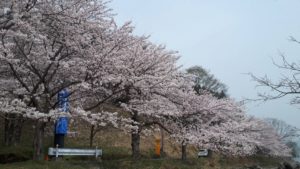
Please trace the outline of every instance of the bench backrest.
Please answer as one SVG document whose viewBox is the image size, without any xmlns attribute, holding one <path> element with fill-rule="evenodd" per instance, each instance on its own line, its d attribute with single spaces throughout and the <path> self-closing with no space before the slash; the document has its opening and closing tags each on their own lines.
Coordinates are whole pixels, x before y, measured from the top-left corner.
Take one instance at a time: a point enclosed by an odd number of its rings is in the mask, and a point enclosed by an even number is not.
<svg viewBox="0 0 300 169">
<path fill-rule="evenodd" d="M 55 157 L 62 156 L 95 156 L 97 158 L 98 156 L 102 156 L 102 150 L 100 149 L 80 149 L 64 148 L 51 148 L 51 146 L 48 150 L 48 155 L 53 156 L 57 156 Z"/>
</svg>

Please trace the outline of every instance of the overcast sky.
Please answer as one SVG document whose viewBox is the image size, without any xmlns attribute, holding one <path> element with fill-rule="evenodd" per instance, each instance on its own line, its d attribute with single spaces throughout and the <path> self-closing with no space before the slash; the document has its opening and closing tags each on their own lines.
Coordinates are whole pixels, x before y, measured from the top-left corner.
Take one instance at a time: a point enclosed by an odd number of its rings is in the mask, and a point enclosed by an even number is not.
<svg viewBox="0 0 300 169">
<path fill-rule="evenodd" d="M 290 61 L 298 62 L 300 54 L 300 45 L 293 43 L 288 40 L 291 35 L 300 40 L 300 1 L 298 0 L 182 0 L 113 0 L 109 5 L 117 15 L 115 18 L 119 25 L 127 21 L 131 21 L 136 28 L 134 33 L 138 35 L 151 35 L 150 40 L 155 43 L 166 45 L 168 49 L 179 51 L 181 58 L 178 64 L 186 68 L 195 65 L 199 65 L 207 69 L 229 87 L 229 95 L 237 100 L 241 100 L 245 98 L 256 98 L 257 90 L 256 85 L 246 73 L 250 72 L 256 75 L 261 76 L 267 74 L 275 80 L 279 78 L 281 73 L 272 63 L 272 58 L 280 63 L 280 52 L 284 53 Z M 288 103 L 290 99 L 287 98 L 265 103 L 254 103 L 246 105 L 248 114 L 254 115 L 260 117 L 274 117 L 285 121 L 300 128 L 300 106 L 290 106 Z"/>
</svg>

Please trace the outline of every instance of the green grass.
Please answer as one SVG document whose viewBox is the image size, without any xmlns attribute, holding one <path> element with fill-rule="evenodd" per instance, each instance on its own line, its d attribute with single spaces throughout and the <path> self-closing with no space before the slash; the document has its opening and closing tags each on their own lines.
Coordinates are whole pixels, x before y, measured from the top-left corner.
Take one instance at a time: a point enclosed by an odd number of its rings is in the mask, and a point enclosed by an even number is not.
<svg viewBox="0 0 300 169">
<path fill-rule="evenodd" d="M 99 166 L 99 164 L 89 162 L 77 161 L 78 162 L 72 161 L 74 162 L 66 161 L 27 161 L 23 162 L 19 162 L 7 164 L 0 165 L 0 168 L 7 169 L 79 169 L 94 168 Z"/>
<path fill-rule="evenodd" d="M 90 159 L 83 160 L 65 159 L 58 161 L 29 161 L 12 163 L 1 165 L 0 163 L 0 168 L 7 169 L 37 169 L 41 168 L 46 169 L 241 169 L 247 166 L 253 165 L 253 163 L 249 163 L 242 164 L 237 162 L 238 159 L 234 160 L 237 163 L 226 162 L 227 163 L 214 161 L 214 159 L 189 159 L 184 162 L 178 159 L 147 159 L 133 160 L 129 158 L 128 159 L 108 160 L 104 160 L 98 161 Z M 258 161 L 254 164 L 258 164 L 263 167 L 268 168 L 275 168 L 274 161 L 269 160 L 269 162 L 263 164 Z"/>
<path fill-rule="evenodd" d="M 149 169 L 202 169 L 202 165 L 201 161 L 194 160 L 190 160 L 186 162 L 182 162 L 181 160 L 169 159 L 162 160 L 160 159 L 143 159 L 135 161 L 128 159 L 124 159 L 120 160 L 102 160 L 101 162 L 93 161 L 53 161 L 49 162 L 45 161 L 29 161 L 12 163 L 8 164 L 0 165 L 0 168 L 7 169 L 36 169 L 40 168 L 47 169 L 88 169 L 86 168 L 93 169 Z"/>
</svg>

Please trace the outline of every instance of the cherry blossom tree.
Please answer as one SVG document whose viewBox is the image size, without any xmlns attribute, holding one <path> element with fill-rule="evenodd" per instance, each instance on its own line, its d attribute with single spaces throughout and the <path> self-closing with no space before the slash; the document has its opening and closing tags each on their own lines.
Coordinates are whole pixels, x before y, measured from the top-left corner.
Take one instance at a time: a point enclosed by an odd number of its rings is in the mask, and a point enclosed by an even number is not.
<svg viewBox="0 0 300 169">
<path fill-rule="evenodd" d="M 18 113 L 15 111 L 7 111 L 2 108 L 2 112 L 6 112 L 5 117 L 9 113 L 20 114 L 24 116 L 37 119 L 35 125 L 34 148 L 34 159 L 41 159 L 42 155 L 42 140 L 46 123 L 45 118 L 57 105 L 56 95 L 62 88 L 69 88 L 71 91 L 71 101 L 74 102 L 74 106 L 81 106 L 90 110 L 104 102 L 111 96 L 107 95 L 97 95 L 95 91 L 100 92 L 101 84 L 96 89 L 92 91 L 91 82 L 100 82 L 93 79 L 100 77 L 104 79 L 114 79 L 108 73 L 106 69 L 110 63 L 114 61 L 112 57 L 118 55 L 119 50 L 128 46 L 131 41 L 126 39 L 132 30 L 128 23 L 121 27 L 117 27 L 112 18 L 112 16 L 106 6 L 102 1 L 92 0 L 47 0 L 17 1 L 13 0 L 4 5 L 9 8 L 8 12 L 0 15 L 0 34 L 1 38 L 0 53 L 0 59 L 1 63 L 0 68 L 1 98 L 6 106 L 15 106 L 15 100 L 19 99 L 23 109 Z M 82 99 L 88 98 L 93 95 L 98 102 L 93 107 L 89 107 L 90 104 L 83 105 Z"/>
<path fill-rule="evenodd" d="M 266 155 L 279 156 L 290 156 L 292 151 L 284 144 L 273 128 L 263 121 L 261 120 L 246 116 L 244 112 L 238 111 L 237 112 L 231 111 L 226 111 L 222 110 L 222 115 L 216 115 L 210 116 L 208 121 L 203 121 L 204 118 L 203 115 L 196 115 L 183 117 L 176 121 L 178 124 L 172 126 L 172 130 L 179 130 L 172 135 L 176 141 L 182 144 L 182 159 L 186 160 L 186 145 L 189 144 L 196 145 L 201 148 L 205 148 L 232 156 L 244 156 L 262 153 Z M 201 118 L 196 116 L 202 116 Z"/>
<path fill-rule="evenodd" d="M 242 105 L 229 98 L 219 99 L 208 93 L 200 95 L 197 95 L 193 89 L 192 77 L 182 75 L 177 78 L 177 81 L 173 80 L 175 88 L 172 90 L 162 90 L 158 96 L 162 96 L 163 98 L 157 98 L 157 101 L 161 99 L 160 104 L 154 102 L 144 107 L 143 112 L 151 110 L 155 107 L 156 109 L 156 115 L 161 114 L 160 118 L 156 119 L 161 126 L 162 124 L 175 140 L 181 144 L 182 148 L 182 159 L 186 160 L 186 148 L 187 144 L 192 144 L 218 151 L 225 154 L 238 155 L 250 155 L 258 152 L 259 148 L 266 150 L 266 154 L 275 155 L 282 155 L 287 156 L 290 152 L 288 148 L 282 143 L 272 128 L 261 121 L 253 118 L 247 117 L 243 110 Z M 269 143 L 273 140 L 273 144 Z"/>
<path fill-rule="evenodd" d="M 117 72 L 122 72 L 123 80 L 122 85 L 125 90 L 120 95 L 116 102 L 120 102 L 122 107 L 131 114 L 131 120 L 133 120 L 131 132 L 132 140 L 132 150 L 134 158 L 139 158 L 140 154 L 139 147 L 140 137 L 143 127 L 150 125 L 149 122 L 153 122 L 151 116 L 159 118 L 160 114 L 155 112 L 151 106 L 153 103 L 160 104 L 161 100 L 155 100 L 158 98 L 156 92 L 169 85 L 172 85 L 172 79 L 177 72 L 176 62 L 179 57 L 174 52 L 166 50 L 163 46 L 155 45 L 146 40 L 145 40 L 133 46 L 120 58 L 121 63 L 119 65 Z"/>
<path fill-rule="evenodd" d="M 169 57 L 172 52 L 164 51 L 163 46 L 156 46 L 145 41 L 146 37 L 139 37 L 129 36 L 132 30 L 128 22 L 120 28 L 116 26 L 103 2 L 99 1 L 71 0 L 67 1 L 48 0 L 22 2 L 14 1 L 7 5 L 10 11 L 1 16 L 1 64 L 1 86 L 6 86 L 1 89 L 2 97 L 6 106 L 14 106 L 11 102 L 18 97 L 23 108 L 27 107 L 28 111 L 17 112 L 2 110 L 7 113 L 22 114 L 23 116 L 32 115 L 36 119 L 34 143 L 34 159 L 41 158 L 42 150 L 42 139 L 44 134 L 45 120 L 39 119 L 47 119 L 50 113 L 57 105 L 55 96 L 62 88 L 68 88 L 71 92 L 71 100 L 74 106 L 82 107 L 86 111 L 93 110 L 105 102 L 113 99 L 118 94 L 120 99 L 124 99 L 124 95 L 135 98 L 141 89 L 145 90 L 164 79 L 164 73 L 175 71 L 174 64 L 178 57 Z M 149 81 L 153 83 L 146 85 Z"/>
<path fill-rule="evenodd" d="M 260 121 L 249 121 L 239 104 L 228 98 L 222 99 L 218 99 L 210 94 L 197 95 L 193 88 L 194 84 L 192 78 L 176 71 L 164 76 L 164 80 L 153 86 L 146 88 L 146 85 L 138 86 L 134 83 L 134 89 L 123 95 L 123 107 L 132 114 L 132 149 L 134 158 L 139 158 L 139 141 L 140 135 L 145 127 L 153 125 L 157 125 L 170 133 L 182 146 L 182 158 L 186 160 L 186 145 L 191 144 L 204 145 L 209 148 L 229 154 L 240 155 L 248 155 L 257 152 L 258 147 L 267 147 L 264 149 L 273 150 L 268 143 L 271 139 L 276 140 L 276 134 L 269 131 L 267 127 L 258 129 L 254 128 Z M 278 146 L 276 153 L 271 152 L 268 154 L 288 154 L 288 149 L 277 140 L 274 145 Z M 243 128 L 246 130 L 240 131 L 235 128 Z M 258 134 L 268 132 L 269 135 Z M 250 131 L 247 133 L 242 133 L 246 131 Z M 261 142 L 256 141 L 260 139 Z M 281 153 L 281 151 L 286 153 Z"/>
<path fill-rule="evenodd" d="M 186 158 L 186 148 L 187 144 L 192 144 L 199 143 L 199 140 L 203 139 L 203 132 L 211 132 L 217 135 L 218 130 L 216 129 L 213 130 L 215 123 L 221 123 L 228 122 L 229 114 L 233 116 L 232 112 L 240 110 L 240 106 L 233 101 L 229 99 L 219 99 L 215 97 L 208 93 L 203 93 L 202 95 L 198 95 L 193 88 L 194 86 L 192 78 L 182 74 L 176 83 L 176 88 L 174 88 L 172 92 L 161 94 L 163 96 L 169 101 L 164 101 L 165 105 L 163 105 L 173 109 L 172 112 L 178 112 L 174 114 L 170 114 L 163 119 L 162 122 L 165 126 L 169 126 L 168 131 L 171 133 L 172 137 L 180 143 L 182 148 L 182 159 L 185 160 Z M 171 104 L 174 107 L 170 107 Z M 217 128 L 220 130 L 223 128 Z M 212 142 L 213 145 L 216 142 Z"/>
<path fill-rule="evenodd" d="M 232 101 L 225 99 L 218 99 L 209 94 L 197 95 L 194 90 L 192 78 L 181 73 L 177 72 L 169 75 L 169 78 L 165 77 L 165 81 L 160 82 L 159 85 L 147 90 L 147 93 L 140 93 L 136 99 L 129 100 L 124 106 L 127 110 L 133 114 L 132 120 L 136 121 L 136 130 L 133 130 L 132 137 L 132 143 L 133 153 L 134 155 L 136 150 L 136 157 L 139 153 L 139 136 L 141 132 L 146 126 L 157 125 L 169 132 L 177 140 L 179 140 L 182 145 L 183 155 L 184 160 L 186 157 L 186 146 L 189 140 L 187 135 L 192 135 L 192 134 L 186 130 L 192 126 L 198 126 L 198 128 L 204 130 L 206 125 L 209 128 L 208 124 L 214 120 L 223 117 L 223 112 L 238 109 L 238 106 Z M 198 135 L 193 135 L 193 137 L 199 137 L 200 132 Z M 143 98 L 139 98 L 142 94 Z M 204 124 L 200 126 L 199 124 Z"/>
</svg>

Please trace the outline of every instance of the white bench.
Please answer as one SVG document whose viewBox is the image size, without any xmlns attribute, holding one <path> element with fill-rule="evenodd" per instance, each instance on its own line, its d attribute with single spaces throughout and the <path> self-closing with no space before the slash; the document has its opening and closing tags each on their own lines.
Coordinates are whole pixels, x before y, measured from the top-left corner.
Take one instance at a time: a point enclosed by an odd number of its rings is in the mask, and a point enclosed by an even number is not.
<svg viewBox="0 0 300 169">
<path fill-rule="evenodd" d="M 200 149 L 198 153 L 198 157 L 207 157 L 209 153 L 208 149 Z"/>
<path fill-rule="evenodd" d="M 57 148 L 59 147 L 54 148 L 50 147 L 48 150 L 48 155 L 51 156 L 56 156 L 54 157 L 58 158 L 58 156 L 95 156 L 95 158 L 98 158 L 98 156 L 102 156 L 102 151 L 101 149 L 97 149 L 97 147 L 94 149 L 84 149 L 66 148 Z"/>
</svg>

